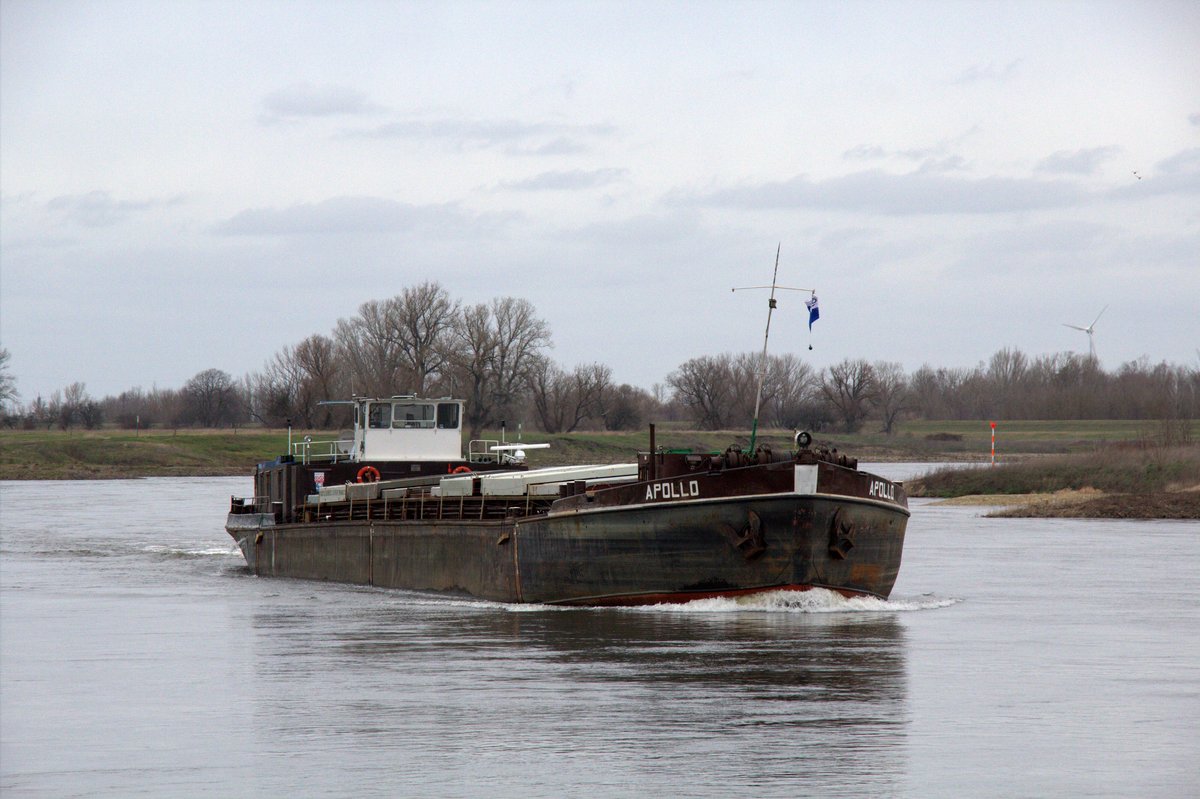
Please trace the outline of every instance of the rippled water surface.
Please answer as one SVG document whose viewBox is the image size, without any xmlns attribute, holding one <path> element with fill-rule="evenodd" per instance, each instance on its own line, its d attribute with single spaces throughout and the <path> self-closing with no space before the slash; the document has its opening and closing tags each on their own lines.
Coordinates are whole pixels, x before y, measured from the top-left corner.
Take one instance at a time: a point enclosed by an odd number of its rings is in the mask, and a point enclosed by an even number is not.
<svg viewBox="0 0 1200 799">
<path fill-rule="evenodd" d="M 229 495 L 248 491 L 248 479 L 178 478 L 127 481 L 0 483 L 0 790 L 5 797 L 276 796 L 549 797 L 732 796 L 1198 796 L 1200 781 L 1200 524 L 1183 522 L 991 520 L 974 509 L 914 503 L 901 575 L 890 601 L 846 600 L 823 591 L 657 608 L 592 610 L 500 605 L 374 589 L 250 577 L 222 527 Z"/>
</svg>

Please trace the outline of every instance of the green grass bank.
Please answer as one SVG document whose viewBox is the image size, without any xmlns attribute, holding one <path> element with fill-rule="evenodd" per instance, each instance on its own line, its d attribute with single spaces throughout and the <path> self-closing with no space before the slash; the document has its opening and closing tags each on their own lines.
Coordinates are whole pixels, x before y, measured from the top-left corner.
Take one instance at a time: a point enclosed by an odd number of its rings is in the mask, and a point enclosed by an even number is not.
<svg viewBox="0 0 1200 799">
<path fill-rule="evenodd" d="M 92 479 L 166 476 L 250 474 L 257 462 L 271 459 L 287 450 L 287 431 L 244 428 L 235 431 L 183 430 L 12 431 L 0 431 L 0 479 Z M 995 432 L 998 461 L 1022 461 L 1048 454 L 1086 453 L 1117 444 L 1147 445 L 1183 436 L 1200 441 L 1200 422 L 1173 423 L 1106 421 L 1029 421 L 1000 422 Z M 821 433 L 814 436 L 817 445 L 834 448 L 865 461 L 988 461 L 992 431 L 986 422 L 920 422 L 902 423 L 892 437 L 870 431 L 853 435 Z M 581 432 L 564 435 L 524 433 L 522 441 L 551 444 L 550 450 L 530 452 L 530 465 L 559 465 L 586 462 L 609 463 L 633 460 L 636 451 L 648 449 L 648 430 L 632 432 Z M 657 445 L 670 449 L 719 452 L 729 446 L 748 447 L 748 430 L 697 431 L 677 422 L 657 425 Z M 790 431 L 770 430 L 761 432 L 758 440 L 779 449 L 791 448 Z M 336 437 L 328 431 L 307 431 L 316 442 Z M 293 441 L 298 441 L 307 433 L 293 430 Z M 487 431 L 485 437 L 499 439 L 499 431 Z"/>
</svg>

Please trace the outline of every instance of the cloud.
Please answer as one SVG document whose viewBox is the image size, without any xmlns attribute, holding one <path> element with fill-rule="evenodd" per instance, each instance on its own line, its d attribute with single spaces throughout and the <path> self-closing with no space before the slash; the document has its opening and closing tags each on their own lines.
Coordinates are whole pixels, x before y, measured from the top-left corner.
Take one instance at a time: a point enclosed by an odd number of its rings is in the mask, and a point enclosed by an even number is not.
<svg viewBox="0 0 1200 799">
<path fill-rule="evenodd" d="M 280 209 L 247 209 L 214 226 L 213 231 L 219 235 L 240 236 L 306 236 L 348 234 L 384 234 L 415 230 L 434 231 L 460 230 L 495 221 L 467 214 L 451 204 L 419 206 L 386 199 L 359 196 L 333 198 L 315 203 L 303 203 Z"/>
<path fill-rule="evenodd" d="M 940 158 L 929 158 L 924 160 L 919 166 L 917 171 L 923 173 L 942 173 L 966 170 L 967 162 L 963 157 L 955 155 L 948 155 Z"/>
<path fill-rule="evenodd" d="M 368 101 L 365 94 L 346 87 L 333 85 L 316 86 L 306 83 L 298 83 L 273 92 L 261 100 L 263 112 L 260 118 L 264 123 L 314 117 L 325 117 L 345 115 L 365 115 L 377 112 L 379 108 Z"/>
<path fill-rule="evenodd" d="M 1192 114 L 1188 117 L 1189 121 L 1192 125 L 1200 127 L 1200 112 Z"/>
<path fill-rule="evenodd" d="M 667 197 L 667 201 L 673 203 L 761 210 L 794 208 L 886 214 L 891 215 L 996 213 L 1068 206 L 1084 201 L 1087 197 L 1077 185 L 1068 182 L 1027 179 L 954 177 L 921 170 L 905 174 L 894 174 L 878 170 L 869 170 L 816 182 L 802 175 L 787 181 L 729 188 L 692 196 L 676 193 Z"/>
<path fill-rule="evenodd" d="M 616 132 L 614 126 L 602 124 L 578 125 L 555 123 L 524 122 L 517 120 L 476 120 L 456 118 L 412 119 L 387 123 L 352 135 L 367 138 L 440 142 L 458 150 L 470 147 L 487 148 L 501 146 L 522 154 L 560 154 L 566 152 L 577 152 L 584 148 L 583 141 L 589 138 L 606 137 Z"/>
<path fill-rule="evenodd" d="M 571 155 L 577 155 L 589 152 L 592 148 L 579 139 L 573 139 L 566 137 L 558 137 L 546 142 L 531 147 L 511 146 L 505 150 L 509 155 L 548 156 Z"/>
<path fill-rule="evenodd" d="M 966 162 L 964 158 L 956 153 L 960 145 L 973 136 L 979 131 L 979 127 L 975 126 L 951 138 L 944 139 L 930 146 L 894 149 L 878 145 L 859 144 L 842 153 L 843 160 L 852 161 L 892 161 L 918 164 L 918 171 L 937 172 L 955 171 L 965 168 Z"/>
<path fill-rule="evenodd" d="M 843 158 L 849 160 L 891 160 L 922 161 L 926 159 L 943 155 L 947 152 L 947 147 L 944 143 L 929 147 L 921 148 L 890 149 L 877 145 L 858 145 L 843 153 Z"/>
<path fill-rule="evenodd" d="M 963 85 L 986 82 L 1006 82 L 1018 73 L 1023 59 L 1017 59 L 998 67 L 993 63 L 970 66 L 952 81 L 953 84 Z"/>
<path fill-rule="evenodd" d="M 592 170 L 582 170 L 548 171 L 524 180 L 501 183 L 501 188 L 519 191 L 563 191 L 589 189 L 612 183 L 621 179 L 627 174 L 627 170 L 614 168 L 605 168 Z"/>
<path fill-rule="evenodd" d="M 109 192 L 98 190 L 82 194 L 55 197 L 47 203 L 47 208 L 84 227 L 105 227 L 114 225 L 127 219 L 138 212 L 176 205 L 182 202 L 181 198 L 141 200 L 115 200 Z"/>
<path fill-rule="evenodd" d="M 1095 174 L 1105 161 L 1122 152 L 1122 148 L 1115 146 L 1082 149 L 1074 151 L 1058 151 L 1041 160 L 1036 167 L 1036 171 L 1056 174 L 1071 174 L 1086 175 Z"/>
<path fill-rule="evenodd" d="M 1023 221 L 964 236 L 964 250 L 997 264 L 1004 264 L 1012 271 L 1035 272 L 1046 267 L 1047 261 L 1079 263 L 1078 269 L 1091 269 L 1094 265 L 1089 260 L 1119 237 L 1119 229 L 1087 220 L 1068 219 L 1029 223 Z"/>
<path fill-rule="evenodd" d="M 1193 177 L 1200 175 L 1200 147 L 1183 150 L 1157 163 L 1157 169 L 1164 174 L 1183 176 L 1189 175 Z"/>
</svg>

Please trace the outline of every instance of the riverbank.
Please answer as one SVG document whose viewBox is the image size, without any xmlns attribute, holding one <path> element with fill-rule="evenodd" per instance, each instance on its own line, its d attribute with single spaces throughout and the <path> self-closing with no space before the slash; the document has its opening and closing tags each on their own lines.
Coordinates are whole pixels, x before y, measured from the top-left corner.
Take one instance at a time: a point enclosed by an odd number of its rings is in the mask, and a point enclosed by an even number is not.
<svg viewBox="0 0 1200 799">
<path fill-rule="evenodd" d="M 0 434 L 0 480 L 27 480 L 117 479 L 156 476 L 220 476 L 252 473 L 255 463 L 287 451 L 287 434 L 276 431 L 126 431 L 120 430 L 80 431 L 57 431 L 6 431 Z"/>
<path fill-rule="evenodd" d="M 251 428 L 216 430 L 126 430 L 109 428 L 93 431 L 0 430 L 0 479 L 110 479 L 155 476 L 249 475 L 257 464 L 288 451 L 288 431 Z M 862 461 L 981 462 L 989 459 L 991 430 L 985 421 L 915 421 L 900 424 L 893 436 L 871 431 L 857 434 L 817 433 L 814 444 L 848 453 Z M 1088 452 L 1104 446 L 1162 440 L 1165 434 L 1160 422 L 1095 420 L 1052 422 L 1035 420 L 1004 422 L 999 425 L 997 451 L 1001 459 L 1024 459 L 1053 454 Z M 529 443 L 550 443 L 551 449 L 531 453 L 531 464 L 550 466 L 584 463 L 614 463 L 630 461 L 649 444 L 646 430 L 627 432 L 582 432 L 554 435 L 533 432 L 515 433 L 509 428 L 507 440 L 521 439 Z M 730 446 L 749 447 L 747 430 L 696 431 L 679 422 L 657 425 L 657 444 L 663 448 L 719 452 Z M 791 431 L 770 430 L 761 432 L 757 440 L 781 451 L 792 448 Z M 292 440 L 298 442 L 307 434 L 316 442 L 338 437 L 334 431 L 293 431 Z M 1199 420 L 1183 431 L 1194 440 L 1200 440 Z M 499 429 L 485 431 L 484 438 L 501 439 Z"/>
<path fill-rule="evenodd" d="M 953 504 L 1001 505 L 988 516 L 1011 517 L 1108 518 L 1153 519 L 1200 519 L 1200 445 L 1166 446 L 1127 443 L 1080 454 L 1032 459 L 1024 462 L 984 468 L 941 469 L 911 481 L 907 487 L 911 496 L 938 497 Z"/>
<path fill-rule="evenodd" d="M 908 482 L 909 495 L 949 498 L 998 494 L 1003 500 L 994 515 L 1071 516 L 1117 518 L 1200 518 L 1200 446 L 1169 447 L 1154 443 L 1167 437 L 1160 423 L 1098 421 L 1048 422 L 1005 422 L 1001 465 L 984 468 L 991 429 L 978 422 L 915 422 L 902 425 L 896 434 L 818 434 L 814 443 L 870 461 L 957 462 L 965 467 L 943 470 Z M 250 476 L 256 464 L 288 451 L 288 431 L 258 429 L 111 431 L 5 431 L 0 434 L 0 480 L 118 479 L 157 476 Z M 531 466 L 628 462 L 649 444 L 646 431 L 628 432 L 583 432 L 564 435 L 524 434 L 527 443 L 549 443 L 552 448 L 531 453 Z M 729 446 L 749 447 L 746 431 L 695 431 L 676 423 L 658 425 L 657 444 L 663 448 L 720 451 Z M 772 430 L 760 434 L 758 441 L 781 451 L 792 447 L 790 431 Z M 292 431 L 292 442 L 309 435 L 315 442 L 337 437 L 329 431 Z M 486 431 L 486 438 L 500 439 L 501 431 Z M 1182 432 L 1192 437 L 1195 424 Z"/>
<path fill-rule="evenodd" d="M 1093 489 L 1075 491 L 1070 489 L 1052 493 L 1007 495 L 969 495 L 957 498 L 940 500 L 934 504 L 941 505 L 994 507 L 984 515 L 990 517 L 1013 518 L 1098 518 L 1121 519 L 1200 519 L 1200 489 L 1146 494 L 1115 493 L 1109 494 Z"/>
</svg>

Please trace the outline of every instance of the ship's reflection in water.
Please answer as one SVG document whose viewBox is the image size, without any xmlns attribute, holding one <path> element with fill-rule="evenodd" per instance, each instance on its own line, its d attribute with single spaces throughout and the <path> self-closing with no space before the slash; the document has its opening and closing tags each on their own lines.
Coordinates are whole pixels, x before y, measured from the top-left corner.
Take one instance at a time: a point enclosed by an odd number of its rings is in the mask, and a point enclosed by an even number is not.
<svg viewBox="0 0 1200 799">
<path fill-rule="evenodd" d="M 800 612 L 787 605 L 730 612 L 692 607 L 624 610 L 523 609 L 348 589 L 357 599 L 316 612 L 286 603 L 256 613 L 256 659 L 257 733 L 297 756 L 334 745 L 343 755 L 341 768 L 378 773 L 366 781 L 412 795 L 589 796 L 669 795 L 839 796 L 887 795 L 900 791 L 895 782 L 905 772 L 906 672 L 904 630 L 892 612 Z M 297 723 L 297 713 L 311 717 L 311 724 Z"/>
</svg>

